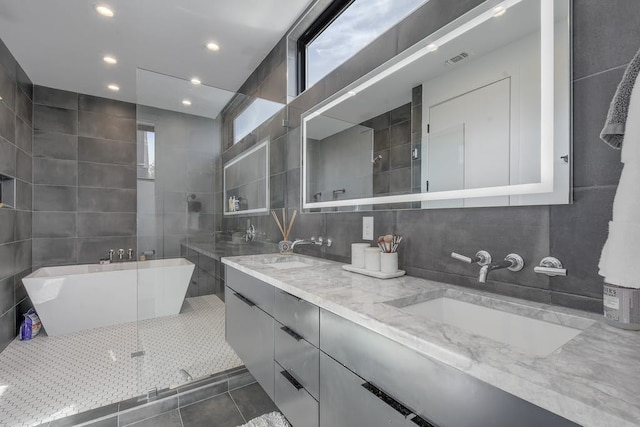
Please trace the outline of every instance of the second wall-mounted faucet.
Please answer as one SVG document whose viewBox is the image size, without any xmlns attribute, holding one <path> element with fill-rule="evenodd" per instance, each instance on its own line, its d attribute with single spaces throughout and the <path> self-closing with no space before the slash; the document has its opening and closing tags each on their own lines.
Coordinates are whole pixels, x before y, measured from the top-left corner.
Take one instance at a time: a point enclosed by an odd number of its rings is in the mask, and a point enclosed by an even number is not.
<svg viewBox="0 0 640 427">
<path fill-rule="evenodd" d="M 474 257 L 469 257 L 453 252 L 451 253 L 451 257 L 457 260 L 470 264 L 475 263 L 481 266 L 478 280 L 481 283 L 486 283 L 489 272 L 494 270 L 506 268 L 514 272 L 522 270 L 524 267 L 524 260 L 519 254 L 510 254 L 506 256 L 504 260 L 493 262 L 490 253 L 484 250 L 481 250 L 476 253 Z"/>
</svg>

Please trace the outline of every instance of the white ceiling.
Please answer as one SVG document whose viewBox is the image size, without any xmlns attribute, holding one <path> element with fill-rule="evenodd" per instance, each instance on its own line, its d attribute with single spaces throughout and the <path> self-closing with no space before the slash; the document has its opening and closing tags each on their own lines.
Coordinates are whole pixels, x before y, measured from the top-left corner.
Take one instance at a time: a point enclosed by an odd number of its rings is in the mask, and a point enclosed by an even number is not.
<svg viewBox="0 0 640 427">
<path fill-rule="evenodd" d="M 136 67 L 188 80 L 196 76 L 206 85 L 234 92 L 239 88 L 311 2 L 306 0 L 109 0 L 104 2 L 81 0 L 1 0 L 0 5 L 0 36 L 34 83 L 38 85 L 137 103 L 136 78 Z M 94 11 L 95 4 L 106 4 L 115 11 L 114 18 L 102 17 Z M 117 65 L 108 65 L 101 60 L 107 53 L 119 59 Z M 215 41 L 222 48 L 217 52 L 211 52 L 204 47 L 208 41 Z M 116 94 L 105 87 L 112 83 L 118 84 L 121 89 Z M 169 84 L 165 79 L 154 79 L 160 84 Z M 152 91 L 164 88 L 153 86 Z"/>
</svg>

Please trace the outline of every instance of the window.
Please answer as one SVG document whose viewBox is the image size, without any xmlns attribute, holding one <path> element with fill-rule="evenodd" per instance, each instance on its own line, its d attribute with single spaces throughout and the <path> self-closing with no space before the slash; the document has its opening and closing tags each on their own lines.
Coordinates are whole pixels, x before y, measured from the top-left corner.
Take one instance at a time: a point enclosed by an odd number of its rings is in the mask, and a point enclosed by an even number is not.
<svg viewBox="0 0 640 427">
<path fill-rule="evenodd" d="M 151 180 L 155 180 L 155 129 L 152 125 L 138 124 L 137 139 L 137 179 Z"/>
<path fill-rule="evenodd" d="M 246 107 L 233 121 L 233 140 L 235 144 L 241 140 L 268 119 L 278 112 L 282 107 L 284 106 L 280 103 L 258 98 Z"/>
<path fill-rule="evenodd" d="M 301 92 L 313 85 L 329 73 L 345 62 L 378 37 L 395 25 L 428 0 L 336 0 L 328 7 L 298 40 L 298 91 Z"/>
</svg>

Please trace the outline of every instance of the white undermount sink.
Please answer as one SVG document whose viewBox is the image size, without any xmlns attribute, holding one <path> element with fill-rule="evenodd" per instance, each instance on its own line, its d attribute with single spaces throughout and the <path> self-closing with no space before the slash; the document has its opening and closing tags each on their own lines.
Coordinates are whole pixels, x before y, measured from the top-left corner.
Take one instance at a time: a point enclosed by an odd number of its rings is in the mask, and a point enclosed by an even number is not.
<svg viewBox="0 0 640 427">
<path fill-rule="evenodd" d="M 574 321 L 571 327 L 534 318 L 478 304 L 481 300 L 490 303 L 497 301 L 501 308 L 508 308 L 511 303 L 503 300 L 487 298 L 480 298 L 476 295 L 463 292 L 448 292 L 444 291 L 430 299 L 398 307 L 403 312 L 427 318 L 442 323 L 451 325 L 469 333 L 481 336 L 510 345 L 521 351 L 534 356 L 547 356 L 581 333 L 583 329 L 593 324 L 592 320 L 571 317 Z M 563 315 L 552 311 L 529 307 L 524 309 L 527 313 L 539 317 L 555 317 L 559 322 Z M 476 300 L 470 303 L 462 299 Z"/>
<path fill-rule="evenodd" d="M 326 264 L 325 262 L 313 260 L 308 258 L 296 256 L 286 255 L 280 255 L 267 258 L 263 259 L 263 264 L 269 267 L 281 270 L 286 270 L 291 269 L 312 267 L 324 264 Z"/>
</svg>

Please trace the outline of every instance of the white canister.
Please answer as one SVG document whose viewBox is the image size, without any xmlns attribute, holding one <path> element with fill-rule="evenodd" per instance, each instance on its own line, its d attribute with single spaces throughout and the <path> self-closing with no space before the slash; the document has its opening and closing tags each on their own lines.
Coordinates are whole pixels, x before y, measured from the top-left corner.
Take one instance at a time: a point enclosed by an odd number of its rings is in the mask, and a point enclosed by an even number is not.
<svg viewBox="0 0 640 427">
<path fill-rule="evenodd" d="M 363 269 L 365 268 L 365 249 L 372 246 L 368 243 L 351 243 L 351 263 L 353 267 Z"/>
<path fill-rule="evenodd" d="M 393 252 L 391 253 L 380 253 L 380 271 L 383 273 L 396 273 L 398 270 L 398 252 Z"/>
<path fill-rule="evenodd" d="M 375 247 L 365 248 L 365 269 L 371 271 L 380 271 L 380 256 L 381 252 L 379 248 Z"/>
</svg>

